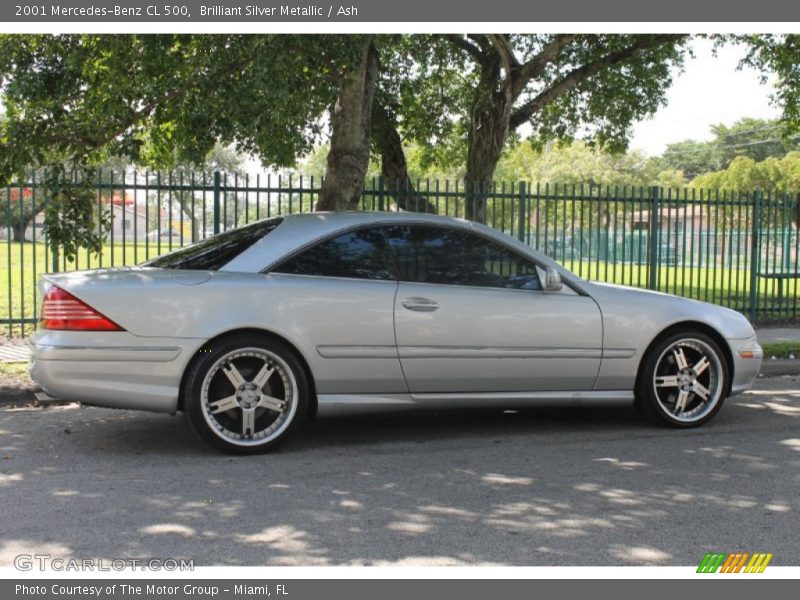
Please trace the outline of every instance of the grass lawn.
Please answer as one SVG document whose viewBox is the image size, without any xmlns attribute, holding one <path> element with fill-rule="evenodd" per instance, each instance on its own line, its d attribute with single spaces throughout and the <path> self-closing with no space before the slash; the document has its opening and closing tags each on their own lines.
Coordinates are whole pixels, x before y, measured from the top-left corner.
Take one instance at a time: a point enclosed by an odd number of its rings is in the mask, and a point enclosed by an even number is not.
<svg viewBox="0 0 800 600">
<path fill-rule="evenodd" d="M 737 269 L 718 266 L 703 267 L 662 266 L 657 271 L 657 290 L 664 292 L 710 302 L 737 309 L 742 309 L 750 305 L 750 268 Z M 636 287 L 647 288 L 649 280 L 649 270 L 647 265 L 612 263 L 593 261 L 563 261 L 563 265 L 580 276 L 588 280 L 616 283 Z M 778 297 L 779 287 L 777 280 L 759 278 L 757 292 L 759 299 L 759 305 L 774 304 Z M 798 290 L 798 280 L 790 279 L 783 283 L 783 297 L 793 299 Z"/>
<path fill-rule="evenodd" d="M 40 275 L 53 271 L 52 258 L 45 244 L 27 242 L 23 244 L 2 240 L 0 244 L 0 320 L 6 319 L 10 316 L 15 319 L 33 317 L 39 301 L 36 282 Z M 157 242 L 151 242 L 147 244 L 106 245 L 100 255 L 89 254 L 86 250 L 81 250 L 75 263 L 69 263 L 61 259 L 58 271 L 90 269 L 113 266 L 127 266 L 134 265 L 169 251 L 168 243 L 162 242 L 160 248 Z M 20 334 L 20 326 L 15 326 L 11 329 L 6 325 L 0 324 L 0 334 Z"/>
<path fill-rule="evenodd" d="M 0 362 L 0 385 L 16 386 L 21 385 L 34 385 L 28 374 L 28 363 L 12 363 Z"/>
<path fill-rule="evenodd" d="M 40 274 L 52 271 L 52 260 L 45 243 L 23 243 L 0 241 L 0 320 L 9 319 L 33 318 L 38 301 L 35 284 Z M 750 303 L 750 269 L 735 269 L 719 267 L 686 268 L 678 266 L 660 266 L 657 276 L 659 290 L 677 295 L 699 299 L 745 311 Z M 151 242 L 147 244 L 107 244 L 100 255 L 90 255 L 85 249 L 80 252 L 75 263 L 67 263 L 62 259 L 59 266 L 59 271 L 115 266 L 134 265 L 169 251 L 168 243 Z M 647 265 L 626 264 L 592 260 L 577 261 L 569 260 L 563 262 L 564 266 L 583 278 L 647 288 L 649 277 Z M 778 282 L 774 280 L 760 279 L 758 287 L 758 306 L 763 309 L 769 306 L 769 311 L 761 311 L 759 315 L 784 317 L 795 316 L 798 279 L 789 279 L 784 284 L 783 295 L 790 300 L 781 305 L 777 305 Z M 20 327 L 0 324 L 0 332 L 9 335 L 22 333 Z"/>
<path fill-rule="evenodd" d="M 765 359 L 769 359 L 773 357 L 778 358 L 795 358 L 800 357 L 800 343 L 796 342 L 775 342 L 762 344 Z"/>
</svg>

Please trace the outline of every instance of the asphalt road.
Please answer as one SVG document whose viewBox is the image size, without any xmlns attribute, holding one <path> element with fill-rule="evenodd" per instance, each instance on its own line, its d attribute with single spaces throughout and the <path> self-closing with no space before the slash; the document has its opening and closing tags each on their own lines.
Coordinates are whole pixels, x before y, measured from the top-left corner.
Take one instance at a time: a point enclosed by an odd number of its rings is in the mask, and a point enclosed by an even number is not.
<svg viewBox="0 0 800 600">
<path fill-rule="evenodd" d="M 652 426 L 632 409 L 534 410 L 522 413 L 473 412 L 320 421 L 310 426 L 278 453 L 242 459 L 219 454 L 195 439 L 184 418 L 76 406 L 0 409 L 0 564 L 9 564 L 18 553 L 42 553 L 75 558 L 160 557 L 193 558 L 196 565 L 475 564 L 553 565 L 696 565 L 706 551 L 773 551 L 773 565 L 800 565 L 800 378 L 760 379 L 756 391 L 731 400 L 711 424 L 698 430 L 678 431 Z"/>
</svg>

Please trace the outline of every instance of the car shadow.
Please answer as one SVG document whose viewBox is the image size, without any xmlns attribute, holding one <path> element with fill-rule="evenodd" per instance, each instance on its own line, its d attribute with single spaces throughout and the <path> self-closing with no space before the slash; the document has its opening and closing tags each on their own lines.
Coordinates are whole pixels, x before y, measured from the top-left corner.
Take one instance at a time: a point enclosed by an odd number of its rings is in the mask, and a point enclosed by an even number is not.
<svg viewBox="0 0 800 600">
<path fill-rule="evenodd" d="M 653 424 L 642 416 L 632 407 L 568 407 L 562 408 L 541 408 L 506 411 L 494 409 L 470 409 L 404 412 L 400 413 L 309 419 L 277 452 L 312 452 L 356 446 L 375 447 L 397 444 L 416 444 L 457 442 L 500 443 L 524 436 L 556 439 L 566 433 L 606 436 L 641 434 L 648 435 L 667 430 Z M 99 408 L 80 409 L 103 412 L 102 418 L 94 419 L 95 436 L 86 438 L 84 451 L 140 455 L 165 454 L 180 456 L 226 456 L 198 439 L 183 412 L 173 417 Z M 75 436 L 74 445 L 84 445 L 83 436 Z"/>
</svg>

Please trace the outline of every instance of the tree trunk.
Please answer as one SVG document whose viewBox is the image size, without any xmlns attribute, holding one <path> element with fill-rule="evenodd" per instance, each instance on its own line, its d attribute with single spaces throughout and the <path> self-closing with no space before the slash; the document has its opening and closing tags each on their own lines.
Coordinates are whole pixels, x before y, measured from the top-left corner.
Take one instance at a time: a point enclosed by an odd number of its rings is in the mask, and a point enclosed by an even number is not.
<svg viewBox="0 0 800 600">
<path fill-rule="evenodd" d="M 25 242 L 25 232 L 28 226 L 29 222 L 27 221 L 19 222 L 21 221 L 16 221 L 12 224 L 11 228 L 13 236 L 12 239 L 16 242 Z"/>
<path fill-rule="evenodd" d="M 465 213 L 468 219 L 480 222 L 486 222 L 486 198 L 485 193 L 492 180 L 493 174 L 500 159 L 508 136 L 512 105 L 515 99 L 509 81 L 501 80 L 499 60 L 486 65 L 482 68 L 481 79 L 476 90 L 471 109 L 468 137 L 467 166 L 465 177 L 466 202 Z"/>
<path fill-rule="evenodd" d="M 378 69 L 378 56 L 370 34 L 364 37 L 360 61 L 346 77 L 340 90 L 339 96 L 331 112 L 331 126 L 332 130 L 329 153 L 327 159 L 327 172 L 317 201 L 316 210 L 345 210 L 357 208 L 362 193 L 369 160 L 372 105 Z"/>
<path fill-rule="evenodd" d="M 403 210 L 416 212 L 437 213 L 436 206 L 425 197 L 417 192 L 410 180 L 401 138 L 397 130 L 396 119 L 386 108 L 376 103 L 373 108 L 372 125 L 372 136 L 374 145 L 381 156 L 381 172 L 386 181 L 388 190 L 394 197 L 398 208 Z"/>
</svg>

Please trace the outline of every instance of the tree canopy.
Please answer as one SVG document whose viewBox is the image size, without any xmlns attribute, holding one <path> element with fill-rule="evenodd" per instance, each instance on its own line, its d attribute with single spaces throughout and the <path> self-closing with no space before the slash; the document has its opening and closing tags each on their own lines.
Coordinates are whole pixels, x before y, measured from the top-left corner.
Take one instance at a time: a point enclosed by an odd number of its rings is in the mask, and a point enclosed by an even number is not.
<svg viewBox="0 0 800 600">
<path fill-rule="evenodd" d="M 200 164 L 215 144 L 232 147 L 271 166 L 290 166 L 323 141 L 331 143 L 319 206 L 336 209 L 353 207 L 360 195 L 372 148 L 383 174 L 393 180 L 407 178 L 410 162 L 445 170 L 460 166 L 474 200 L 475 219 L 483 219 L 479 185 L 492 179 L 509 146 L 526 137 L 540 150 L 550 142 L 577 140 L 612 151 L 625 150 L 633 124 L 662 106 L 673 75 L 690 52 L 688 35 L 658 34 L 276 35 L 0 35 L 0 85 L 4 117 L 0 125 L 0 184 L 35 166 L 68 164 L 85 170 L 82 180 L 90 183 L 95 175 L 91 165 L 116 155 L 153 165 Z M 724 169 L 726 157 L 749 156 L 757 161 L 795 148 L 800 123 L 800 37 L 796 35 L 717 36 L 718 43 L 738 42 L 748 48 L 743 64 L 778 75 L 773 100 L 784 109 L 779 133 L 748 122 L 717 131 L 715 164 L 706 156 L 691 156 L 696 146 L 677 148 L 661 168 L 672 180 L 680 169 L 690 177 L 709 167 Z M 65 171 L 54 168 L 49 188 L 63 211 L 50 232 L 55 242 L 73 237 L 87 243 L 96 225 L 79 194 L 58 183 Z M 414 190 L 396 185 L 391 190 L 402 208 Z M 416 155 L 406 157 L 409 146 Z"/>
<path fill-rule="evenodd" d="M 455 161 L 465 164 L 466 185 L 480 185 L 491 180 L 508 141 L 525 125 L 532 131 L 531 140 L 540 145 L 552 139 L 567 140 L 579 137 L 616 151 L 626 148 L 632 123 L 654 112 L 662 104 L 675 67 L 682 65 L 688 35 L 539 35 L 474 34 L 415 36 L 384 40 L 384 53 L 396 58 L 384 59 L 393 69 L 383 69 L 376 101 L 407 138 L 422 146 L 428 161 L 440 164 Z M 472 217 L 482 220 L 482 202 L 479 196 L 467 205 L 477 211 Z"/>
<path fill-rule="evenodd" d="M 757 161 L 748 156 L 737 156 L 725 169 L 699 175 L 692 182 L 692 186 L 699 188 L 749 191 L 760 190 L 766 192 L 800 192 L 800 151 L 792 151 L 781 158 L 769 157 L 761 161 Z"/>
<path fill-rule="evenodd" d="M 215 144 L 232 145 L 241 152 L 259 157 L 266 164 L 289 165 L 323 139 L 320 118 L 337 96 L 341 75 L 353 61 L 353 40 L 350 36 L 254 35 L 69 35 L 0 35 L 0 80 L 5 118 L 0 127 L 0 185 L 32 166 L 69 163 L 83 170 L 78 180 L 90 187 L 96 173 L 90 166 L 108 156 L 119 155 L 153 164 L 202 163 Z M 74 238 L 82 245 L 97 246 L 96 224 L 87 193 L 75 193 L 62 169 L 51 169 L 50 191 L 63 213 L 50 215 L 47 232 L 52 241 L 69 245 Z"/>
<path fill-rule="evenodd" d="M 643 152 L 636 150 L 622 153 L 603 150 L 581 141 L 566 144 L 550 143 L 543 150 L 523 142 L 507 152 L 497 165 L 497 179 L 504 181 L 527 181 L 533 185 L 546 183 L 564 185 L 634 188 L 657 186 L 662 187 L 683 187 L 686 182 L 682 172 L 670 169 L 660 169 L 658 162 L 647 157 Z"/>
<path fill-rule="evenodd" d="M 174 159 L 200 163 L 217 142 L 235 146 L 239 151 L 259 157 L 266 164 L 289 165 L 323 138 L 319 118 L 336 98 L 340 73 L 350 64 L 352 45 L 348 36 L 250 35 L 81 35 L 0 35 L 0 75 L 3 85 L 3 103 L 6 115 L 0 138 L 4 151 L 0 160 L 0 175 L 7 179 L 24 166 L 48 161 L 48 151 L 76 160 L 88 160 L 101 150 L 111 154 L 123 154 L 137 161 L 145 151 L 153 162 Z"/>
<path fill-rule="evenodd" d="M 716 124 L 711 127 L 713 138 L 708 141 L 687 140 L 668 145 L 661 157 L 660 161 L 664 168 L 673 168 L 683 171 L 690 179 L 707 172 L 726 169 L 736 157 L 748 157 L 757 162 L 770 158 L 781 158 L 792 151 L 800 150 L 800 135 L 788 133 L 787 125 L 779 121 L 745 117 L 730 125 Z"/>
</svg>

